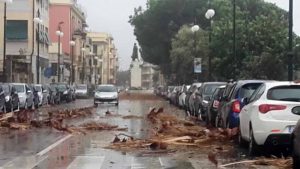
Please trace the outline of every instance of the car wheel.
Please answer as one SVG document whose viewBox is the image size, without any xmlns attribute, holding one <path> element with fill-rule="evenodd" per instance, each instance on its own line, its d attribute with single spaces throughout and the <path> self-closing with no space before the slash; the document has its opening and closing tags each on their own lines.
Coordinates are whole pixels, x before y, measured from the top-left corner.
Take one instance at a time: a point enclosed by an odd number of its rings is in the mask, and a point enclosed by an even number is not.
<svg viewBox="0 0 300 169">
<path fill-rule="evenodd" d="M 13 112 L 14 111 L 14 107 L 12 102 L 10 102 L 10 112 Z"/>
<path fill-rule="evenodd" d="M 239 130 L 238 135 L 238 143 L 240 147 L 246 147 L 247 146 L 247 142 L 242 138 L 240 127 L 238 130 Z"/>
<path fill-rule="evenodd" d="M 6 111 L 6 106 L 4 104 L 3 108 L 3 112 L 6 113 L 7 109 Z"/>
<path fill-rule="evenodd" d="M 20 109 L 20 103 L 19 101 L 17 107 L 16 111 L 19 111 Z"/>
<path fill-rule="evenodd" d="M 119 102 L 115 103 L 115 106 L 118 106 L 119 104 Z"/>
<path fill-rule="evenodd" d="M 253 130 L 254 129 L 250 128 L 250 137 L 248 150 L 249 156 L 254 156 L 258 155 L 259 149 L 259 147 L 255 141 L 254 134 L 253 135 Z"/>
<path fill-rule="evenodd" d="M 293 157 L 293 169 L 299 169 L 300 167 L 300 160 L 297 156 L 293 155 L 292 159 Z"/>
<path fill-rule="evenodd" d="M 94 106 L 97 107 L 98 107 L 98 103 L 94 102 Z"/>
</svg>

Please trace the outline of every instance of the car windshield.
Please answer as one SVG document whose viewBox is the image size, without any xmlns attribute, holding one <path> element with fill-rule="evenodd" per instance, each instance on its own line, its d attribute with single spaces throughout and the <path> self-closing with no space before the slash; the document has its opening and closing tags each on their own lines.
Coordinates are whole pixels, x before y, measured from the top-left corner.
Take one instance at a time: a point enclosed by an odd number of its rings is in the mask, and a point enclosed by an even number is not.
<svg viewBox="0 0 300 169">
<path fill-rule="evenodd" d="M 247 84 L 243 86 L 242 87 L 239 92 L 238 98 L 250 98 L 255 91 L 262 83 L 249 83 L 251 84 Z"/>
<path fill-rule="evenodd" d="M 7 84 L 3 84 L 2 87 L 3 90 L 6 95 L 9 94 L 10 90 L 8 85 Z"/>
<path fill-rule="evenodd" d="M 96 91 L 101 92 L 117 92 L 117 89 L 113 86 L 98 86 L 96 90 Z"/>
<path fill-rule="evenodd" d="M 16 89 L 17 93 L 24 93 L 25 92 L 25 88 L 24 85 L 14 85 Z"/>
<path fill-rule="evenodd" d="M 40 86 L 35 86 L 35 88 L 38 92 L 42 92 L 42 87 Z"/>
<path fill-rule="evenodd" d="M 64 91 L 68 89 L 67 88 L 66 85 L 60 84 L 62 85 L 59 85 L 57 86 L 60 91 Z"/>
<path fill-rule="evenodd" d="M 87 88 L 87 86 L 85 85 L 78 85 L 77 84 L 76 89 L 82 90 L 86 90 Z"/>
<path fill-rule="evenodd" d="M 203 90 L 203 94 L 206 95 L 212 95 L 213 93 L 216 89 L 217 88 L 222 85 L 212 84 L 214 85 L 206 85 Z"/>
<path fill-rule="evenodd" d="M 290 101 L 300 102 L 300 86 L 279 86 L 281 87 L 276 87 L 269 90 L 267 94 L 267 98 L 270 100 Z"/>
</svg>

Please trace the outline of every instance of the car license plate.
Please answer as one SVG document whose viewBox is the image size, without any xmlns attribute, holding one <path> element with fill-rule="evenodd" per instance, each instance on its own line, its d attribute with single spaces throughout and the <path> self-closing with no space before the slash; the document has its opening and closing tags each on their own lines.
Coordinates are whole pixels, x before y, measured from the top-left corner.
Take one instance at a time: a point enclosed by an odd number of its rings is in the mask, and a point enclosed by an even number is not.
<svg viewBox="0 0 300 169">
<path fill-rule="evenodd" d="M 289 133 L 292 133 L 294 130 L 295 126 L 289 126 L 288 129 Z"/>
</svg>

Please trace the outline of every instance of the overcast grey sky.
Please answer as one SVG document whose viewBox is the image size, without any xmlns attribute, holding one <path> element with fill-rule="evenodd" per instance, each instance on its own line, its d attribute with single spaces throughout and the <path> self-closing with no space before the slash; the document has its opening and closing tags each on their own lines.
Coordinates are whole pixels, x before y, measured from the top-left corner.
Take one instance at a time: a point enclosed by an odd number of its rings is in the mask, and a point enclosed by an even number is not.
<svg viewBox="0 0 300 169">
<path fill-rule="evenodd" d="M 110 33 L 114 37 L 116 46 L 117 46 L 120 60 L 120 70 L 127 70 L 130 64 L 133 45 L 136 40 L 135 36 L 133 34 L 133 27 L 128 23 L 129 15 L 132 15 L 134 7 L 145 6 L 147 0 L 78 0 L 81 5 L 85 8 L 88 14 L 87 22 L 91 31 L 104 32 Z M 295 7 L 300 7 L 300 0 L 294 0 L 294 31 L 300 36 L 300 10 Z M 267 0 L 265 1 L 275 3 L 279 6 L 287 10 L 288 8 L 288 0 Z"/>
</svg>

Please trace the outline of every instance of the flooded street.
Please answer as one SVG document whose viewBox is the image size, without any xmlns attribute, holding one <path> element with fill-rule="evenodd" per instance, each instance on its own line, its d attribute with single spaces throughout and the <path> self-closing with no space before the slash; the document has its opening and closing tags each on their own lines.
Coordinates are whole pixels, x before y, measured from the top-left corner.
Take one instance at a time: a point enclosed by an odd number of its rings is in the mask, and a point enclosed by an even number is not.
<svg viewBox="0 0 300 169">
<path fill-rule="evenodd" d="M 116 125 L 120 128 L 128 128 L 128 131 L 90 131 L 85 134 L 71 134 L 53 129 L 49 128 L 32 128 L 28 130 L 20 131 L 1 129 L 0 148 L 0 168 L 7 169 L 23 168 L 28 169 L 66 169 L 110 169 L 158 169 L 160 168 L 185 169 L 216 168 L 216 165 L 208 159 L 208 154 L 211 152 L 212 146 L 206 146 L 202 148 L 195 148 L 186 146 L 178 148 L 174 151 L 164 152 L 154 151 L 149 149 L 137 151 L 120 151 L 107 148 L 114 139 L 116 135 L 122 133 L 140 139 L 148 138 L 153 132 L 148 121 L 146 120 L 145 116 L 149 111 L 151 107 L 164 107 L 164 111 L 171 113 L 179 118 L 185 119 L 185 112 L 170 105 L 165 100 L 120 100 L 120 105 L 117 107 L 113 105 L 100 105 L 95 109 L 95 113 L 91 117 L 65 120 L 65 124 L 78 126 L 87 122 L 93 121 Z M 245 159 L 245 150 L 233 147 L 231 149 L 223 151 L 217 155 L 218 163 L 224 164 Z M 76 102 L 55 107 L 48 107 L 40 109 L 39 113 L 40 115 L 50 111 L 91 106 L 94 100 L 77 100 Z M 130 118 L 126 119 L 122 117 L 132 115 L 143 118 Z M 236 166 L 236 168 L 241 168 L 241 166 Z"/>
</svg>

